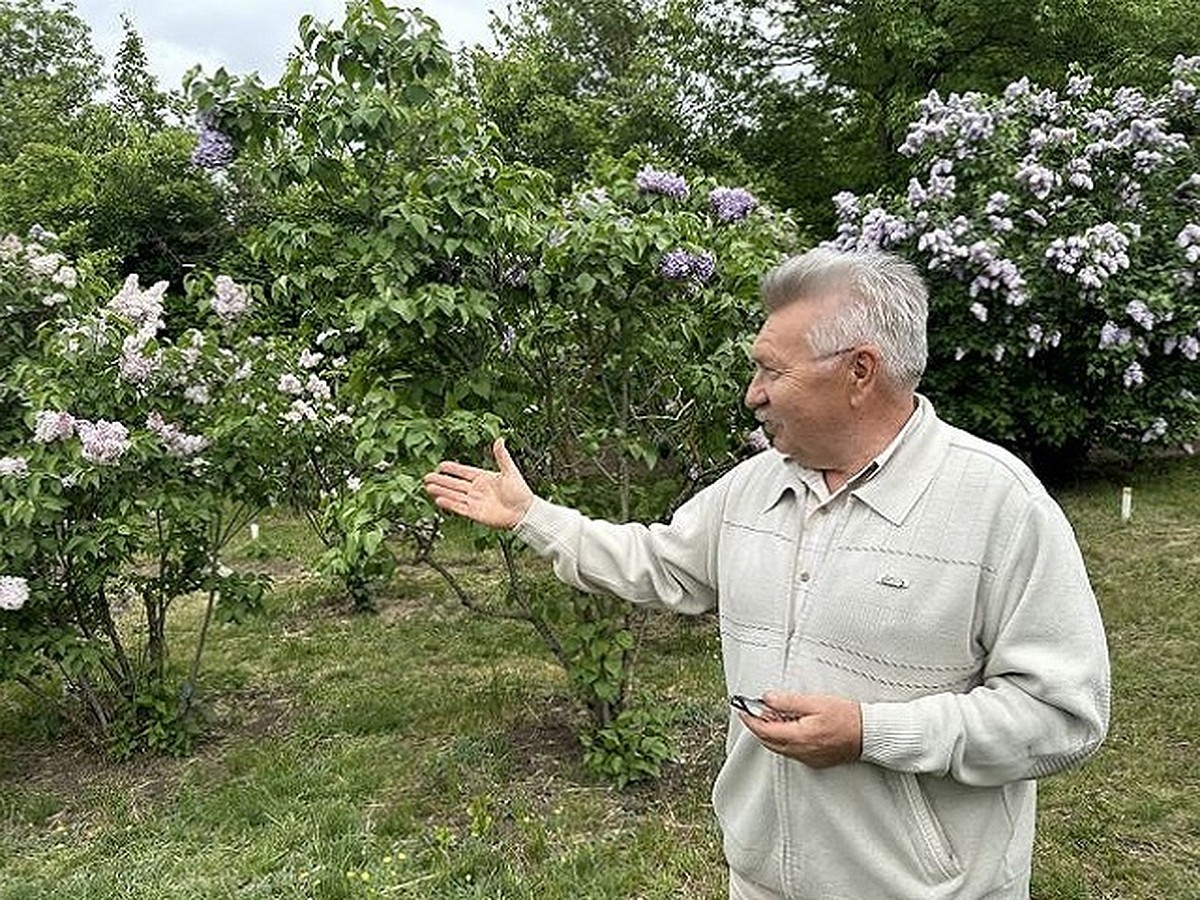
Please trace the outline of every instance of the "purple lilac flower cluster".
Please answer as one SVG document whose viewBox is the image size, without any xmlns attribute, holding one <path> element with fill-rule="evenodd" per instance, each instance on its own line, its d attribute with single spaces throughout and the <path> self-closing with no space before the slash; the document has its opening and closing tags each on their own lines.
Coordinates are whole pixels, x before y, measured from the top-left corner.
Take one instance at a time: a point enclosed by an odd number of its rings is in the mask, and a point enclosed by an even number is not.
<svg viewBox="0 0 1200 900">
<path fill-rule="evenodd" d="M 679 200 L 683 200 L 689 198 L 690 190 L 686 181 L 682 176 L 672 172 L 658 170 L 648 165 L 642 168 L 637 174 L 635 180 L 638 190 L 644 193 L 657 194 Z"/>
<path fill-rule="evenodd" d="M 743 220 L 757 207 L 758 201 L 747 189 L 741 188 L 716 187 L 709 193 L 709 203 L 720 223 L 727 224 Z"/>
<path fill-rule="evenodd" d="M 205 119 L 201 123 L 196 145 L 191 156 L 191 162 L 201 168 L 212 170 L 225 168 L 232 162 L 236 154 L 234 143 L 229 136 L 215 127 L 211 120 Z"/>
<path fill-rule="evenodd" d="M 27 580 L 19 576 L 0 576 L 0 609 L 8 611 L 18 611 L 28 602 L 29 592 Z"/>
<path fill-rule="evenodd" d="M 668 280 L 677 281 L 693 280 L 705 284 L 716 274 L 716 259 L 712 253 L 705 251 L 694 254 L 681 248 L 677 248 L 665 253 L 660 261 L 659 270 L 661 275 Z"/>
<path fill-rule="evenodd" d="M 839 223 L 836 237 L 826 244 L 842 250 L 869 250 L 894 247 L 910 237 L 916 229 L 905 219 L 887 212 L 882 206 L 874 205 L 861 218 L 861 222 L 855 222 L 860 206 L 860 199 L 849 192 L 841 192 L 834 198 L 840 209 L 849 213 L 848 218 Z"/>
</svg>

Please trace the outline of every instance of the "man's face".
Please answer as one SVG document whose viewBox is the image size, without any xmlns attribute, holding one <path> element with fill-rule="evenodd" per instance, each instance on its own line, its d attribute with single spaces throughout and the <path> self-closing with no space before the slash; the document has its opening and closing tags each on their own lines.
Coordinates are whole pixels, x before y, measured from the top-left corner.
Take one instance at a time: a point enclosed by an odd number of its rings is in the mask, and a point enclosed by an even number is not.
<svg viewBox="0 0 1200 900">
<path fill-rule="evenodd" d="M 770 314 L 756 337 L 751 354 L 755 373 L 746 391 L 745 402 L 755 413 L 775 448 L 804 466 L 816 469 L 836 468 L 843 464 L 850 416 L 848 364 L 850 347 L 824 356 L 813 351 L 809 339 L 812 327 L 824 316 L 830 315 L 837 300 L 827 298 L 816 300 L 803 299 L 793 302 Z"/>
</svg>

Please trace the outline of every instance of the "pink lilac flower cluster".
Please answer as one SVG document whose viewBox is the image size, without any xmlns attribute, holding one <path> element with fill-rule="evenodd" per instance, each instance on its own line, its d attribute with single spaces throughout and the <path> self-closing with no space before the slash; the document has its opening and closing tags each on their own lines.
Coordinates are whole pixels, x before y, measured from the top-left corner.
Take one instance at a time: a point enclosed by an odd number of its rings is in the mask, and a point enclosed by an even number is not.
<svg viewBox="0 0 1200 900">
<path fill-rule="evenodd" d="M 77 419 L 66 411 L 40 411 L 35 418 L 34 440 L 42 444 L 67 439 L 75 435 L 81 440 L 83 459 L 102 464 L 111 464 L 117 462 L 129 448 L 128 431 L 122 423 L 103 420 L 93 423 L 84 419 Z"/>
<path fill-rule="evenodd" d="M 704 284 L 712 278 L 716 270 L 716 260 L 712 253 L 705 251 L 695 254 L 680 248 L 666 252 L 660 261 L 659 270 L 661 275 L 668 280 L 677 281 L 694 280 Z"/>
<path fill-rule="evenodd" d="M 166 422 L 159 412 L 153 412 L 147 417 L 146 428 L 156 435 L 170 456 L 185 458 L 192 457 L 201 452 L 209 446 L 209 442 L 207 438 L 201 435 L 188 434 L 177 426 Z"/>
<path fill-rule="evenodd" d="M 168 285 L 166 281 L 161 281 L 144 291 L 141 287 L 138 275 L 129 275 L 120 290 L 106 305 L 108 314 L 117 316 L 133 326 L 135 330 L 123 339 L 121 353 L 118 359 L 118 371 L 121 379 L 134 384 L 142 384 L 150 380 L 162 366 L 162 353 L 159 349 L 150 350 L 149 346 L 163 327 L 163 298 Z"/>
<path fill-rule="evenodd" d="M 636 185 L 641 192 L 660 195 L 679 200 L 687 199 L 690 193 L 686 180 L 681 176 L 675 173 L 667 171 L 661 171 L 647 165 L 638 172 L 635 178 Z"/>
<path fill-rule="evenodd" d="M 49 443 L 59 440 L 65 440 L 71 438 L 75 433 L 77 425 L 75 418 L 69 413 L 64 411 L 52 411 L 46 410 L 38 413 L 35 419 L 34 440 L 40 443 Z"/>
<path fill-rule="evenodd" d="M 744 443 L 746 448 L 755 453 L 761 452 L 770 448 L 771 444 L 770 440 L 761 426 L 745 434 Z"/>
<path fill-rule="evenodd" d="M 82 455 L 85 460 L 103 465 L 116 464 L 131 446 L 128 429 L 119 422 L 101 419 L 94 423 L 84 420 L 76 420 L 76 429 L 82 445 Z"/>
<path fill-rule="evenodd" d="M 24 578 L 6 575 L 0 577 L 0 609 L 8 611 L 18 611 L 28 602 L 29 596 L 28 582 Z"/>
<path fill-rule="evenodd" d="M 741 188 L 716 187 L 709 193 L 709 204 L 720 223 L 727 224 L 744 220 L 757 207 L 758 201 L 748 190 Z"/>
</svg>

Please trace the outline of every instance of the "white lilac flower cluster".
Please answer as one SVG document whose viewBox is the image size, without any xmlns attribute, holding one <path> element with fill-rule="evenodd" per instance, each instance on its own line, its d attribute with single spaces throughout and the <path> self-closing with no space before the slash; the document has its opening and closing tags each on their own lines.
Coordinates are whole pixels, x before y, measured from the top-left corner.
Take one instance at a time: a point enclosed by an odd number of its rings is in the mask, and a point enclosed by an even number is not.
<svg viewBox="0 0 1200 900">
<path fill-rule="evenodd" d="M 636 175 L 635 182 L 637 187 L 642 193 L 657 194 L 679 200 L 687 199 L 690 193 L 689 186 L 683 177 L 673 172 L 658 170 L 646 164 Z"/>
<path fill-rule="evenodd" d="M 5 456 L 0 458 L 0 477 L 10 477 L 20 479 L 27 478 L 30 472 L 27 459 L 21 456 Z"/>
<path fill-rule="evenodd" d="M 168 285 L 166 281 L 159 281 L 150 288 L 142 290 L 138 274 L 131 274 L 126 279 L 122 287 L 107 304 L 106 315 L 119 317 L 135 329 L 123 339 L 118 368 L 120 379 L 133 384 L 145 384 L 162 366 L 162 351 L 149 348 L 163 327 L 163 298 Z"/>
<path fill-rule="evenodd" d="M 228 323 L 236 321 L 247 313 L 251 306 L 251 298 L 248 289 L 238 284 L 231 277 L 224 275 L 218 275 L 214 282 L 215 295 L 210 302 L 211 308 L 222 321 Z"/>
<path fill-rule="evenodd" d="M 55 441 L 68 439 L 74 436 L 76 428 L 76 420 L 69 412 L 45 410 L 39 412 L 35 417 L 34 440 L 40 443 L 51 443 Z"/>
<path fill-rule="evenodd" d="M 757 207 L 758 201 L 751 192 L 743 188 L 716 187 L 709 193 L 709 204 L 720 223 L 729 224 L 743 220 Z"/>
<path fill-rule="evenodd" d="M 692 253 L 681 248 L 676 248 L 665 253 L 660 261 L 659 270 L 661 275 L 669 281 L 684 281 L 693 280 L 700 283 L 706 283 L 714 276 L 716 269 L 715 256 L 709 252 Z"/>
<path fill-rule="evenodd" d="M 28 602 L 29 592 L 27 580 L 19 576 L 0 576 L 0 609 L 8 611 L 18 611 Z"/>
<path fill-rule="evenodd" d="M 305 422 L 315 422 L 319 420 L 320 405 L 329 403 L 332 398 L 332 390 L 328 382 L 314 371 L 325 358 L 325 354 L 319 351 L 306 349 L 301 351 L 297 364 L 300 374 L 285 372 L 279 378 L 275 388 L 281 393 L 295 397 L 287 411 L 281 417 L 284 423 L 296 425 Z M 344 360 L 339 359 L 332 361 L 335 368 L 344 365 Z M 318 345 L 323 344 L 328 335 L 322 334 L 317 341 Z"/>
<path fill-rule="evenodd" d="M 1200 56 L 1188 57 L 1177 55 L 1174 60 L 1171 71 L 1172 82 L 1171 87 L 1171 98 L 1180 107 L 1196 112 L 1200 112 L 1200 86 L 1196 83 L 1200 74 Z"/>
<path fill-rule="evenodd" d="M 67 303 L 67 296 L 62 292 L 72 290 L 78 285 L 78 272 L 62 254 L 47 250 L 43 243 L 58 240 L 56 235 L 35 225 L 30 231 L 29 240 L 24 242 L 16 235 L 10 233 L 0 240 L 0 264 L 19 267 L 22 275 L 32 280 L 34 287 L 41 293 L 40 301 L 43 306 L 54 307 Z"/>
<path fill-rule="evenodd" d="M 1183 252 L 1185 258 L 1189 264 L 1195 265 L 1200 262 L 1200 224 L 1189 221 L 1178 234 L 1175 243 Z"/>
</svg>

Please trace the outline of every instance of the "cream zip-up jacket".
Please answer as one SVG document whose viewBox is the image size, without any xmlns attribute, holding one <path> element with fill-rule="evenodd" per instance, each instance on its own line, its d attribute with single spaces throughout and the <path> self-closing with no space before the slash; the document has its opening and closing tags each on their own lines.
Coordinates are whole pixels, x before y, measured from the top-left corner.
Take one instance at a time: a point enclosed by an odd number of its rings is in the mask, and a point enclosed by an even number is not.
<svg viewBox="0 0 1200 900">
<path fill-rule="evenodd" d="M 556 574 L 569 584 L 693 614 L 718 607 L 727 692 L 757 696 L 766 689 L 842 695 L 861 701 L 864 745 L 860 761 L 818 771 L 770 752 L 732 715 L 713 799 L 729 864 L 740 875 L 792 900 L 995 900 L 1028 897 L 1036 802 L 1035 779 L 1077 764 L 1096 749 L 1106 734 L 1109 709 L 1109 665 L 1102 621 L 1071 526 L 1037 479 L 1011 454 L 938 420 L 927 400 L 919 398 L 919 420 L 875 475 L 851 489 L 851 508 L 832 538 L 831 551 L 803 592 L 794 591 L 805 491 L 794 464 L 770 449 L 740 465 L 684 505 L 667 525 L 609 524 L 537 498 L 516 530 L 521 539 L 552 560 Z"/>
</svg>

